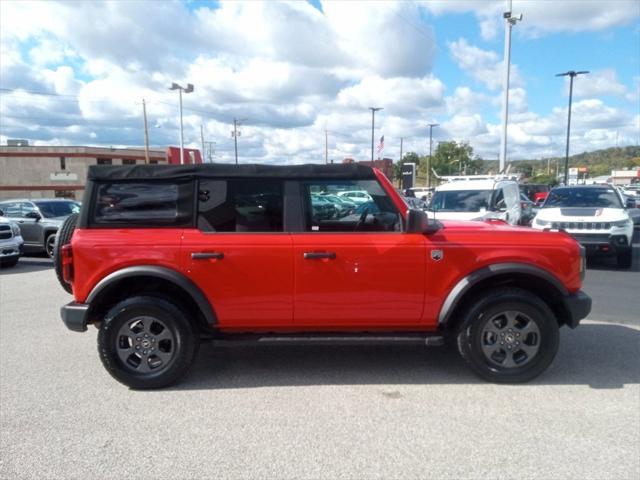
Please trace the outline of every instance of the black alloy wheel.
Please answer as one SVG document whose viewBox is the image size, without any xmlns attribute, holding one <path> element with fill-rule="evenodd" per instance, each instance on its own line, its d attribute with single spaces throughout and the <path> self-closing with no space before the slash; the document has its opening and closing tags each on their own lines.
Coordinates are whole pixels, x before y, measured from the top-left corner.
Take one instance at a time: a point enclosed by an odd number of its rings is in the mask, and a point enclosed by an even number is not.
<svg viewBox="0 0 640 480">
<path fill-rule="evenodd" d="M 184 376 L 195 359 L 199 343 L 186 311 L 178 304 L 159 297 L 147 296 L 138 296 L 129 298 L 118 303 L 108 312 L 103 321 L 98 336 L 98 348 L 101 359 L 106 370 L 118 381 L 132 388 L 140 389 L 149 388 L 161 388 L 174 383 Z"/>
<path fill-rule="evenodd" d="M 557 319 L 546 303 L 535 294 L 518 288 L 501 288 L 487 293 L 473 301 L 466 311 L 456 335 L 459 352 L 474 372 L 486 380 L 498 383 L 519 383 L 528 381 L 540 375 L 551 363 L 556 355 L 559 343 L 559 327 Z"/>
</svg>

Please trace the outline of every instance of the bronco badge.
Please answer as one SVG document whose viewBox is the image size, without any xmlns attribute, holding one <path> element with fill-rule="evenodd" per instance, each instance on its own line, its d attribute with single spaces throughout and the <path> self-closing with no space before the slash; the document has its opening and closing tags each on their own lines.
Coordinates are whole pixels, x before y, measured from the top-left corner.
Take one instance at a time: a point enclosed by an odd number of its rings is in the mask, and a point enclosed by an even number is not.
<svg viewBox="0 0 640 480">
<path fill-rule="evenodd" d="M 432 260 L 436 261 L 440 261 L 443 257 L 443 251 L 441 250 L 431 250 L 431 256 Z"/>
</svg>

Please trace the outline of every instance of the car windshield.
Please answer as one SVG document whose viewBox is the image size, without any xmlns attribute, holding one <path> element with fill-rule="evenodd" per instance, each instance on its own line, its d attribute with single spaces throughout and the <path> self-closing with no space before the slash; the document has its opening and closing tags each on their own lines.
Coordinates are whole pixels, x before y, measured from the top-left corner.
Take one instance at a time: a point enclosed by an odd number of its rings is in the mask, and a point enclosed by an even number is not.
<svg viewBox="0 0 640 480">
<path fill-rule="evenodd" d="M 551 191 L 547 199 L 542 208 L 573 207 L 587 207 L 622 208 L 621 202 L 618 196 L 612 188 L 559 188 Z"/>
<path fill-rule="evenodd" d="M 39 209 L 43 216 L 49 218 L 67 216 L 80 211 L 80 206 L 78 202 L 68 201 L 45 201 L 41 202 L 34 202 Z"/>
<path fill-rule="evenodd" d="M 448 212 L 477 212 L 484 208 L 488 210 L 490 203 L 492 194 L 492 190 L 459 190 L 457 191 L 436 191 L 429 206 L 429 210 Z"/>
</svg>

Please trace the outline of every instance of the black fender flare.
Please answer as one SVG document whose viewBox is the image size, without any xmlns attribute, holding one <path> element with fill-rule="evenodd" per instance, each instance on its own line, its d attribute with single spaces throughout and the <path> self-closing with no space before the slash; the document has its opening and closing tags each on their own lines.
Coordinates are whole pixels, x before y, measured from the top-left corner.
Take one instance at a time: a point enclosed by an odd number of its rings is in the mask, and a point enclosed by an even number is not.
<svg viewBox="0 0 640 480">
<path fill-rule="evenodd" d="M 105 277 L 96 284 L 87 297 L 85 303 L 90 304 L 107 288 L 124 279 L 129 278 L 143 276 L 150 276 L 162 279 L 171 282 L 184 290 L 194 301 L 202 313 L 207 323 L 212 326 L 217 324 L 217 317 L 213 308 L 207 298 L 199 287 L 191 280 L 183 274 L 166 267 L 147 265 L 127 267 L 113 272 Z"/>
<path fill-rule="evenodd" d="M 465 294 L 478 283 L 494 276 L 506 274 L 524 274 L 534 276 L 546 282 L 555 288 L 564 297 L 568 296 L 569 292 L 559 279 L 549 272 L 539 267 L 523 263 L 498 263 L 487 266 L 475 271 L 459 280 L 456 284 L 450 291 L 442 305 L 438 317 L 438 323 L 441 327 L 448 322 L 452 314 Z"/>
</svg>

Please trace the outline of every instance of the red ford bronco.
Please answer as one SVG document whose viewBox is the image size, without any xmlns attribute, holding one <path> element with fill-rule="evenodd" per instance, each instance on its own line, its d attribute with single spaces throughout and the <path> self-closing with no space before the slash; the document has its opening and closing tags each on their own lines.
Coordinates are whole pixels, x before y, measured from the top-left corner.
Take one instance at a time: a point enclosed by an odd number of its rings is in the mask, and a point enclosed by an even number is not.
<svg viewBox="0 0 640 480">
<path fill-rule="evenodd" d="M 307 342 L 327 341 L 399 341 L 438 345 L 450 337 L 472 369 L 486 380 L 497 382 L 524 382 L 546 370 L 557 352 L 560 326 L 575 328 L 591 309 L 591 299 L 580 290 L 585 272 L 584 250 L 568 234 L 509 226 L 501 222 L 436 222 L 421 210 L 410 210 L 381 171 L 360 165 L 240 166 L 210 165 L 91 167 L 81 213 L 70 217 L 57 234 L 55 265 L 59 280 L 76 300 L 61 308 L 62 321 L 73 331 L 86 331 L 89 323 L 98 327 L 98 351 L 105 368 L 117 380 L 133 388 L 157 388 L 171 384 L 183 376 L 192 363 L 201 340 Z M 341 192 L 362 192 L 356 203 Z"/>
</svg>

